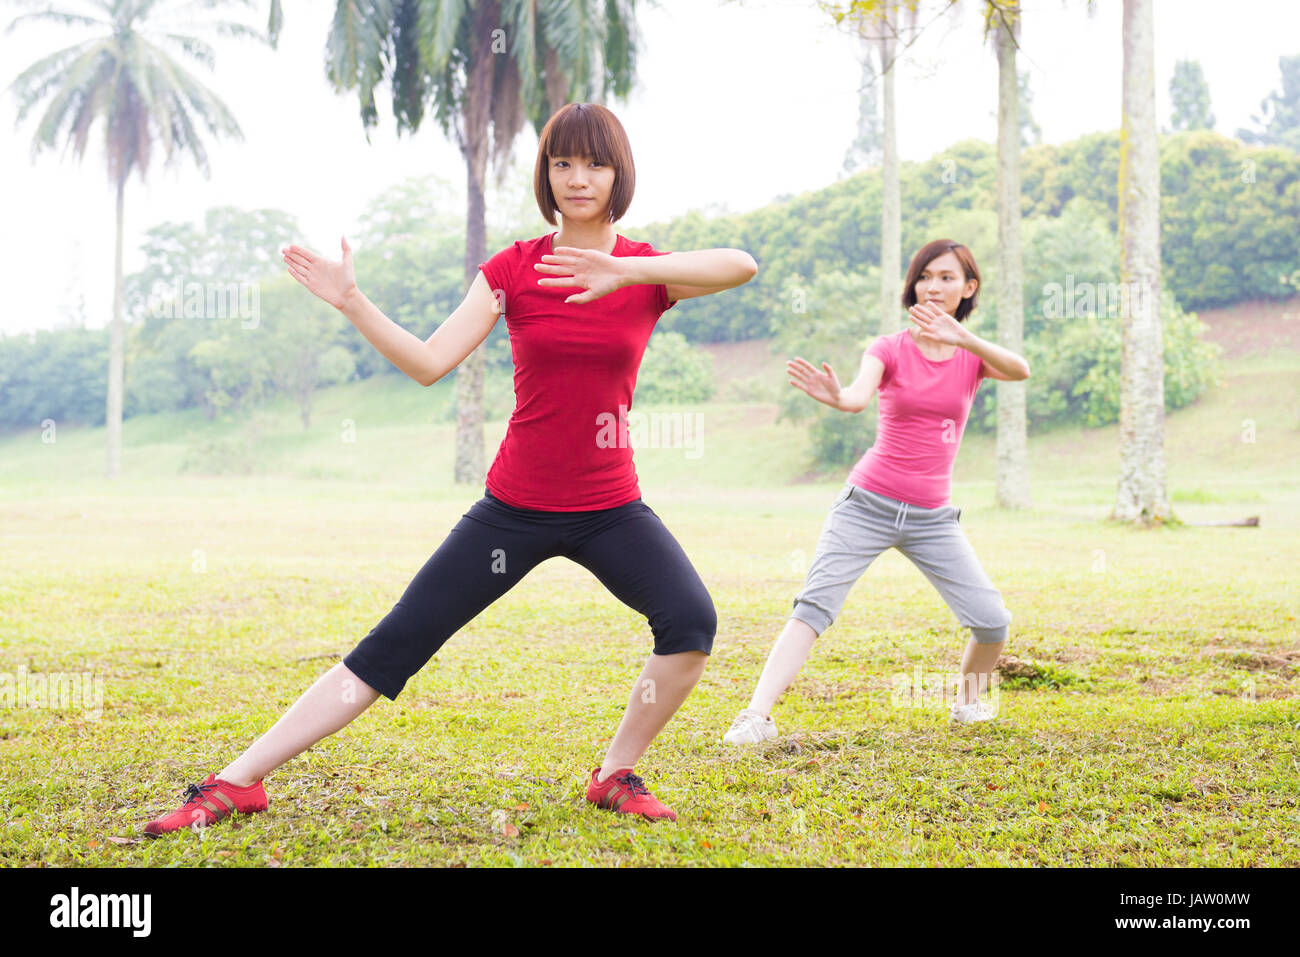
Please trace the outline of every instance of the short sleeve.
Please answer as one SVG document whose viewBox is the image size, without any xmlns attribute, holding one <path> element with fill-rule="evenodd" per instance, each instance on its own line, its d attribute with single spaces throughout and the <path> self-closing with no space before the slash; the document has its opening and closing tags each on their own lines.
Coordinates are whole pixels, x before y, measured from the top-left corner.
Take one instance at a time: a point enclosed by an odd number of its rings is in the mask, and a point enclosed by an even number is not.
<svg viewBox="0 0 1300 957">
<path fill-rule="evenodd" d="M 882 363 L 884 367 L 881 380 L 881 385 L 886 384 L 892 376 L 896 364 L 894 348 L 895 343 L 891 336 L 880 336 L 875 339 L 867 349 L 867 354 L 877 357 Z"/>
<path fill-rule="evenodd" d="M 498 252 L 478 266 L 495 295 L 499 291 L 504 293 L 511 288 L 520 259 L 520 251 L 518 242 Z"/>
</svg>

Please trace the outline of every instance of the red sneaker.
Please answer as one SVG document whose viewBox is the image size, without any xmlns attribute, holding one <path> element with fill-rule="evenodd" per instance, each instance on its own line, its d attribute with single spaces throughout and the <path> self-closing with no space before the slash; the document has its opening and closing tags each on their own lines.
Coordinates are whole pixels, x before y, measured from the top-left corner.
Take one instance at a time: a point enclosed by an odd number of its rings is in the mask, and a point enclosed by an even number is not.
<svg viewBox="0 0 1300 957">
<path fill-rule="evenodd" d="M 585 798 L 601 808 L 624 814 L 639 814 L 649 819 L 665 818 L 672 821 L 676 820 L 676 813 L 656 799 L 644 784 L 643 780 L 629 768 L 617 770 L 603 782 L 597 783 L 600 767 L 593 770 Z"/>
<path fill-rule="evenodd" d="M 248 787 L 237 787 L 210 774 L 202 785 L 189 784 L 183 794 L 187 799 L 180 808 L 146 823 L 143 834 L 152 838 L 189 827 L 200 828 L 213 824 L 236 812 L 247 814 L 267 810 L 267 799 L 261 780 Z"/>
</svg>

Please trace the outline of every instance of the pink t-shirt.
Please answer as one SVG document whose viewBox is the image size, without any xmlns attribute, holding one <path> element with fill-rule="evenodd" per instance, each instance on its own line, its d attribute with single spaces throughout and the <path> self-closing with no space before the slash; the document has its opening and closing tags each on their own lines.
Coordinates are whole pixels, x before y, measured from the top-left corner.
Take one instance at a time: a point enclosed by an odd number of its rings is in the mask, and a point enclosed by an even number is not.
<svg viewBox="0 0 1300 957">
<path fill-rule="evenodd" d="M 884 367 L 878 393 L 878 424 L 876 440 L 851 471 L 850 483 L 919 507 L 934 508 L 949 504 L 952 469 L 970 409 L 983 375 L 983 359 L 960 346 L 948 360 L 935 361 L 924 357 L 907 328 L 897 333 L 876 339 L 866 351 L 882 360 Z"/>
</svg>

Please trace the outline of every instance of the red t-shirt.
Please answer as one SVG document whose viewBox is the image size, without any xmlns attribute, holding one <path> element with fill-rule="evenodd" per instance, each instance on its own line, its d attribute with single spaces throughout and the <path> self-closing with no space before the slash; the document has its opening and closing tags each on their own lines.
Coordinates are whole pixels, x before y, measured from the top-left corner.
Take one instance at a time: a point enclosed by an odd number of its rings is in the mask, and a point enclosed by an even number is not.
<svg viewBox="0 0 1300 957">
<path fill-rule="evenodd" d="M 640 493 L 627 432 L 627 417 L 645 347 L 661 314 L 671 306 L 664 284 L 628 286 L 588 303 L 564 303 L 565 299 L 582 291 L 580 287 L 538 286 L 538 279 L 554 277 L 533 268 L 553 247 L 553 234 L 514 243 L 478 266 L 502 304 L 513 357 L 516 406 L 485 482 L 490 493 L 514 507 L 554 511 L 577 511 L 613 508 L 638 499 Z M 618 235 L 611 256 L 654 256 L 668 253 Z"/>
<path fill-rule="evenodd" d="M 877 338 L 866 350 L 885 365 L 878 391 L 878 426 L 876 440 L 851 471 L 849 481 L 855 485 L 926 509 L 949 504 L 952 469 L 973 400 L 983 376 L 983 359 L 960 346 L 947 360 L 930 360 L 922 354 L 907 328 L 897 333 Z"/>
</svg>

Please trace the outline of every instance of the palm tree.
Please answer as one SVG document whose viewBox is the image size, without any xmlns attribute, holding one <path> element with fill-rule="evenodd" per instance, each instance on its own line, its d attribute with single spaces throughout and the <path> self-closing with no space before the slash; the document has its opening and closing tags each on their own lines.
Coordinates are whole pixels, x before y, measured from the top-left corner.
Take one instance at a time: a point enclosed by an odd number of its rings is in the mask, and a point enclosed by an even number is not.
<svg viewBox="0 0 1300 957">
<path fill-rule="evenodd" d="M 212 47 L 192 31 L 252 37 L 275 45 L 279 28 L 279 0 L 274 0 L 267 35 L 235 22 L 193 22 L 191 7 L 215 5 L 197 0 L 159 12 L 159 0 L 86 0 L 94 14 L 49 7 L 16 17 L 5 30 L 11 32 L 23 21 L 49 21 L 96 30 L 98 35 L 50 54 L 28 67 L 10 84 L 19 102 L 17 124 L 41 101 L 50 98 L 33 138 L 31 152 L 70 146 L 77 161 L 82 161 L 94 121 L 102 118 L 108 176 L 116 191 L 116 230 L 114 286 L 106 412 L 108 479 L 119 475 L 124 363 L 123 235 L 125 184 L 134 170 L 144 181 L 156 146 L 161 145 L 166 163 L 187 152 L 206 176 L 210 168 L 198 126 L 205 126 L 212 136 L 244 137 L 228 108 L 211 91 L 186 72 L 166 48 L 181 52 L 207 67 L 215 65 Z M 15 0 L 21 6 L 35 7 L 35 0 Z"/>
<path fill-rule="evenodd" d="M 374 91 L 389 74 L 398 133 L 417 131 L 429 105 L 444 133 L 455 139 L 465 161 L 467 181 L 465 289 L 474 281 L 478 263 L 486 259 L 485 184 L 489 160 L 495 163 L 498 177 L 504 175 L 515 138 L 529 118 L 539 132 L 551 114 L 571 99 L 599 101 L 610 95 L 625 99 L 635 76 L 636 47 L 634 0 L 372 0 L 363 11 L 351 0 L 338 0 L 327 44 L 327 73 L 337 92 L 357 88 L 362 123 L 367 132 L 377 124 Z M 485 474 L 482 397 L 484 358 L 480 347 L 457 369 L 457 432 L 455 481 L 480 484 Z"/>
<path fill-rule="evenodd" d="M 997 338 L 1001 346 L 1018 354 L 1023 353 L 1023 301 L 1020 229 L 1020 178 L 1019 173 L 1020 127 L 1019 80 L 1016 63 L 1017 39 L 1021 15 L 1019 0 L 985 0 L 985 30 L 994 34 L 999 74 L 998 139 L 998 177 Z M 996 497 L 1000 508 L 1028 508 L 1030 504 L 1027 456 L 1026 392 L 1024 382 L 997 381 Z"/>
<path fill-rule="evenodd" d="M 1120 426 L 1120 470 L 1114 519 L 1151 526 L 1174 518 L 1167 493 L 1164 451 L 1164 369 L 1160 302 L 1161 280 L 1159 199 L 1160 183 L 1155 102 L 1152 0 L 1124 0 L 1122 37 L 1124 54 L 1119 179 L 1119 218 L 1122 288 L 1132 291 L 1123 319 Z"/>
</svg>

